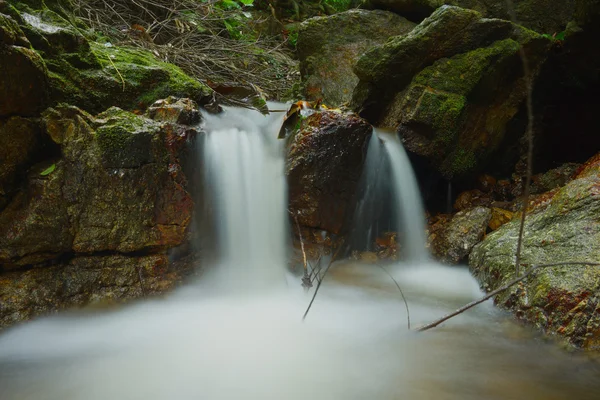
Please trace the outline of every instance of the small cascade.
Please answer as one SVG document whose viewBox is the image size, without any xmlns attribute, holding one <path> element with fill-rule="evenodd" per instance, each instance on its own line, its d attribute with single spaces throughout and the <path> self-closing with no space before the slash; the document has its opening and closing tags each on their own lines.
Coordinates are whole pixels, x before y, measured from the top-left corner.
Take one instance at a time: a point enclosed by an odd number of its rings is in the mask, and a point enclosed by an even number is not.
<svg viewBox="0 0 600 400">
<path fill-rule="evenodd" d="M 370 141 L 361 184 L 362 189 L 359 198 L 354 216 L 354 229 L 351 240 L 352 247 L 370 250 L 375 238 L 383 232 L 390 230 L 396 230 L 400 233 L 403 258 L 410 262 L 427 260 L 428 256 L 425 245 L 424 220 L 424 213 L 419 188 L 407 155 L 399 139 L 395 134 L 376 129 Z"/>
<path fill-rule="evenodd" d="M 393 196 L 390 179 L 390 164 L 382 142 L 377 135 L 372 135 L 369 141 L 367 154 L 361 179 L 359 185 L 360 191 L 354 214 L 352 225 L 352 232 L 350 236 L 350 248 L 373 252 L 376 238 L 383 232 L 397 230 L 394 209 L 390 205 Z"/>
<path fill-rule="evenodd" d="M 396 200 L 395 207 L 399 212 L 399 221 L 398 226 L 403 234 L 403 252 L 406 260 L 412 262 L 422 262 L 428 260 L 428 254 L 426 249 L 424 213 L 419 187 L 408 156 L 397 135 L 375 130 L 375 132 L 382 140 L 390 161 L 393 183 L 392 185 Z"/>
<path fill-rule="evenodd" d="M 225 108 L 224 112 L 218 115 L 204 114 L 206 136 L 201 153 L 205 170 L 205 187 L 213 208 L 213 215 L 217 238 L 216 242 L 217 262 L 214 271 L 218 285 L 238 289 L 246 289 L 270 287 L 284 282 L 284 267 L 286 263 L 286 197 L 282 141 L 277 141 L 277 135 L 283 119 L 283 113 L 276 113 L 266 116 L 252 110 L 232 108 Z"/>
</svg>

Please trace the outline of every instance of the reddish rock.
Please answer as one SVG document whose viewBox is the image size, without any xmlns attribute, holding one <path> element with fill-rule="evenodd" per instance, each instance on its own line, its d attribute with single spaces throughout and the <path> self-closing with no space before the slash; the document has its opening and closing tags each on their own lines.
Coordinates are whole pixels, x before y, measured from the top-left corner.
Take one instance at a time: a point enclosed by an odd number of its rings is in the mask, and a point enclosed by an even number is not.
<svg viewBox="0 0 600 400">
<path fill-rule="evenodd" d="M 117 109 L 111 109 L 95 118 L 73 107 L 62 107 L 46 111 L 44 119 L 48 133 L 61 147 L 62 159 L 54 163 L 54 170 L 42 177 L 41 173 L 50 163 L 37 166 L 31 172 L 26 190 L 19 194 L 0 215 L 0 264 L 9 269 L 52 259 L 63 253 L 75 253 L 161 251 L 181 244 L 185 238 L 193 207 L 192 200 L 184 186 L 185 182 L 177 158 L 176 148 L 169 147 L 165 127 L 148 119 Z"/>
<path fill-rule="evenodd" d="M 288 178 L 289 194 L 289 207 L 292 215 L 297 216 L 300 224 L 307 227 L 322 229 L 337 234 L 341 232 L 348 216 L 353 210 L 354 200 L 365 157 L 366 147 L 369 138 L 372 133 L 372 127 L 358 116 L 331 111 L 323 111 L 315 113 L 301 121 L 301 125 L 290 140 L 286 170 Z"/>
</svg>

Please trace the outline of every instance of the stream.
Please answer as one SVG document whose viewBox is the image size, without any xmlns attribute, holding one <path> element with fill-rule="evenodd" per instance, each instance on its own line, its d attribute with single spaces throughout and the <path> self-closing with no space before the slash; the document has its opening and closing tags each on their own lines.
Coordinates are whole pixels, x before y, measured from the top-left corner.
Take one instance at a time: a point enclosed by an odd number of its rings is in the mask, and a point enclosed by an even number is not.
<svg viewBox="0 0 600 400">
<path fill-rule="evenodd" d="M 287 232 L 283 142 L 275 139 L 283 115 L 265 117 L 248 110 L 227 109 L 221 116 L 205 116 L 206 139 L 202 155 L 206 163 L 206 185 L 212 189 L 218 255 L 212 265 L 202 265 L 203 275 L 165 298 L 135 302 L 117 311 L 74 312 L 43 318 L 11 329 L 0 336 L 0 400 L 72 400 L 327 399 L 389 399 L 418 400 L 435 399 L 544 400 L 600 398 L 600 366 L 576 353 L 571 353 L 542 339 L 537 333 L 514 322 L 513 318 L 487 302 L 423 334 L 409 330 L 406 308 L 389 272 L 399 283 L 409 304 L 411 329 L 429 322 L 483 295 L 466 268 L 441 266 L 414 252 L 409 261 L 376 265 L 342 260 L 332 266 L 305 321 L 301 320 L 315 288 L 305 293 L 299 279 L 286 271 Z M 417 224 L 408 209 L 402 223 Z M 423 237 L 419 231 L 408 243 L 421 243 Z M 395 146 L 384 140 L 385 147 Z M 406 196 L 396 196 L 406 203 Z M 393 168 L 407 169 L 405 164 Z"/>
</svg>

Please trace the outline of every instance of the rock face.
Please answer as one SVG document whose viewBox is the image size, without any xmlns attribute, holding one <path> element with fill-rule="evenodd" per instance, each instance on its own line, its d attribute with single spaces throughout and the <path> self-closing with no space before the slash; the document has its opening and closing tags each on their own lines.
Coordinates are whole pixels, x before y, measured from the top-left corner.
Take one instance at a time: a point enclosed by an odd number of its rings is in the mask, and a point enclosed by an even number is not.
<svg viewBox="0 0 600 400">
<path fill-rule="evenodd" d="M 181 243 L 191 216 L 192 200 L 183 187 L 184 182 L 175 157 L 167 146 L 167 132 L 156 122 L 113 107 L 95 118 L 71 106 L 48 110 L 44 115 L 46 128 L 51 138 L 61 146 L 62 158 L 53 164 L 53 170 L 47 174 L 49 164 L 37 165 L 31 172 L 26 190 L 20 192 L 0 215 L 0 264 L 6 269 L 45 261 L 64 253 L 92 253 L 110 251 L 125 253 L 165 249 Z"/>
<path fill-rule="evenodd" d="M 290 212 L 297 217 L 302 226 L 320 229 L 337 234 L 341 232 L 348 216 L 353 210 L 353 202 L 365 157 L 368 140 L 372 132 L 372 127 L 362 119 L 352 114 L 345 114 L 332 111 L 317 112 L 302 120 L 288 147 L 288 157 L 286 170 L 288 178 Z"/>
<path fill-rule="evenodd" d="M 353 108 L 375 125 L 398 129 L 407 149 L 426 158 L 448 179 L 463 176 L 477 170 L 502 143 L 508 124 L 514 118 L 526 96 L 526 82 L 522 75 L 522 67 L 519 51 L 521 45 L 527 54 L 531 71 L 536 73 L 544 60 L 551 40 L 506 21 L 484 18 L 477 12 L 456 7 L 442 6 L 405 36 L 396 37 L 364 54 L 356 64 L 355 71 L 360 80 L 351 100 Z"/>
<path fill-rule="evenodd" d="M 112 255 L 108 256 L 91 256 L 79 257 L 67 262 L 44 268 L 29 270 L 25 272 L 13 272 L 0 275 L 0 329 L 37 316 L 77 306 L 105 306 L 131 299 L 161 293 L 173 287 L 188 272 L 180 268 L 174 269 L 164 255 L 151 255 L 139 257 L 130 257 L 122 255 Z"/>
<path fill-rule="evenodd" d="M 476 207 L 471 209 L 458 212 L 452 218 L 442 229 L 436 232 L 434 237 L 429 237 L 431 251 L 435 258 L 447 264 L 456 264 L 464 260 L 469 254 L 474 246 L 481 241 L 486 231 L 489 222 L 492 216 L 492 212 L 489 208 L 481 207 Z"/>
<path fill-rule="evenodd" d="M 559 189 L 547 193 L 545 200 L 531 203 L 525 226 L 522 255 L 522 262 L 527 265 L 574 261 L 598 262 L 600 258 L 600 160 L 600 154 L 590 160 L 575 174 L 575 179 Z M 600 268 L 594 266 L 571 265 L 543 268 L 536 271 L 520 286 L 516 286 L 496 297 L 496 302 L 501 306 L 514 311 L 518 317 L 530 322 L 548 334 L 559 335 L 572 345 L 600 352 Z M 519 222 L 516 218 L 491 234 L 481 243 L 476 246 L 470 256 L 469 263 L 472 271 L 486 290 L 492 290 L 506 283 L 515 276 L 514 260 Z"/>
<path fill-rule="evenodd" d="M 490 18 L 511 19 L 506 0 L 369 0 L 365 3 L 367 8 L 375 8 L 393 11 L 414 21 L 422 21 L 442 5 L 452 5 L 475 10 Z M 517 21 L 525 27 L 543 33 L 553 34 L 564 30 L 568 22 L 574 19 L 577 3 L 592 2 L 584 0 L 566 0 L 562 1 L 544 0 L 522 0 L 514 3 L 514 11 Z"/>
<path fill-rule="evenodd" d="M 303 22 L 299 31 L 297 46 L 297 54 L 301 62 L 300 66 L 305 94 L 308 100 L 322 99 L 325 104 L 332 106 L 339 106 L 349 101 L 358 80 L 352 69 L 358 58 L 366 51 L 372 47 L 383 43 L 390 37 L 406 34 L 416 25 L 395 14 L 384 11 L 351 10 L 326 17 L 316 17 Z"/>
</svg>

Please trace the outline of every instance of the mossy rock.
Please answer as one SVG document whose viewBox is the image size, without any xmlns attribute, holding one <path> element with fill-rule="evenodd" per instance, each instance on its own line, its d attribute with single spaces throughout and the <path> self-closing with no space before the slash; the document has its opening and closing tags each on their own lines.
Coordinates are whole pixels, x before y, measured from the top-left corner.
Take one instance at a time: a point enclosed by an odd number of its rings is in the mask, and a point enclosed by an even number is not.
<svg viewBox="0 0 600 400">
<path fill-rule="evenodd" d="M 600 325 L 592 321 L 598 320 L 597 310 L 600 303 L 600 268 L 589 265 L 567 265 L 539 269 L 520 286 L 516 285 L 509 290 L 498 295 L 495 300 L 498 305 L 516 312 L 519 317 L 531 323 L 548 334 L 564 338 L 571 345 L 600 353 Z M 596 156 L 572 181 L 560 189 L 547 193 L 545 200 L 530 206 L 525 225 L 521 261 L 526 266 L 537 264 L 576 261 L 598 262 L 600 258 L 600 172 L 599 164 L 600 156 Z M 490 291 L 505 284 L 515 277 L 515 256 L 520 218 L 515 218 L 487 236 L 485 240 L 476 246 L 469 257 L 469 264 L 474 274 L 486 290 Z M 521 271 L 527 268 L 521 265 Z"/>
<path fill-rule="evenodd" d="M 506 0 L 367 0 L 363 3 L 365 8 L 373 8 L 393 11 L 413 21 L 419 22 L 431 15 L 436 9 L 444 5 L 450 5 L 468 9 L 476 10 L 486 17 L 511 20 Z M 574 18 L 577 3 L 593 3 L 594 0 L 565 0 L 561 1 L 551 0 L 523 0 L 514 3 L 514 13 L 519 24 L 541 33 L 553 34 L 564 30 L 569 22 Z"/>
<path fill-rule="evenodd" d="M 97 116 L 95 121 L 98 126 L 95 134 L 104 166 L 111 168 L 134 168 L 157 161 L 156 158 L 162 147 L 164 139 L 161 134 L 161 129 L 159 124 L 149 119 L 113 107 Z"/>
<path fill-rule="evenodd" d="M 155 101 L 170 95 L 189 98 L 201 102 L 211 93 L 210 89 L 198 81 L 185 74 L 179 67 L 159 60 L 148 50 L 123 46 L 115 46 L 107 42 L 99 43 L 96 36 L 79 26 L 72 25 L 78 21 L 72 21 L 49 9 L 34 10 L 28 7 L 21 6 L 17 8 L 12 8 L 13 18 L 17 20 L 34 48 L 43 58 L 47 67 L 51 92 L 52 105 L 61 102 L 75 105 L 92 113 L 98 113 L 113 105 L 128 110 L 143 109 Z"/>
<path fill-rule="evenodd" d="M 298 34 L 297 55 L 301 62 L 300 67 L 304 87 L 305 97 L 310 100 L 322 99 L 324 103 L 333 106 L 339 106 L 349 101 L 358 80 L 352 69 L 358 57 L 368 49 L 383 43 L 390 37 L 406 34 L 416 25 L 393 13 L 381 11 L 351 10 L 327 17 L 317 17 L 309 19 L 302 23 Z"/>
<path fill-rule="evenodd" d="M 551 40 L 510 22 L 483 18 L 476 11 L 447 6 L 438 9 L 405 37 L 394 38 L 364 54 L 357 64 L 356 72 L 361 79 L 354 93 L 353 106 L 375 125 L 395 129 L 400 133 L 407 149 L 426 158 L 447 179 L 462 178 L 481 169 L 503 142 L 507 126 L 516 115 L 527 94 L 526 81 L 522 75 L 521 46 L 527 54 L 533 78 L 545 60 L 551 44 Z"/>
</svg>

